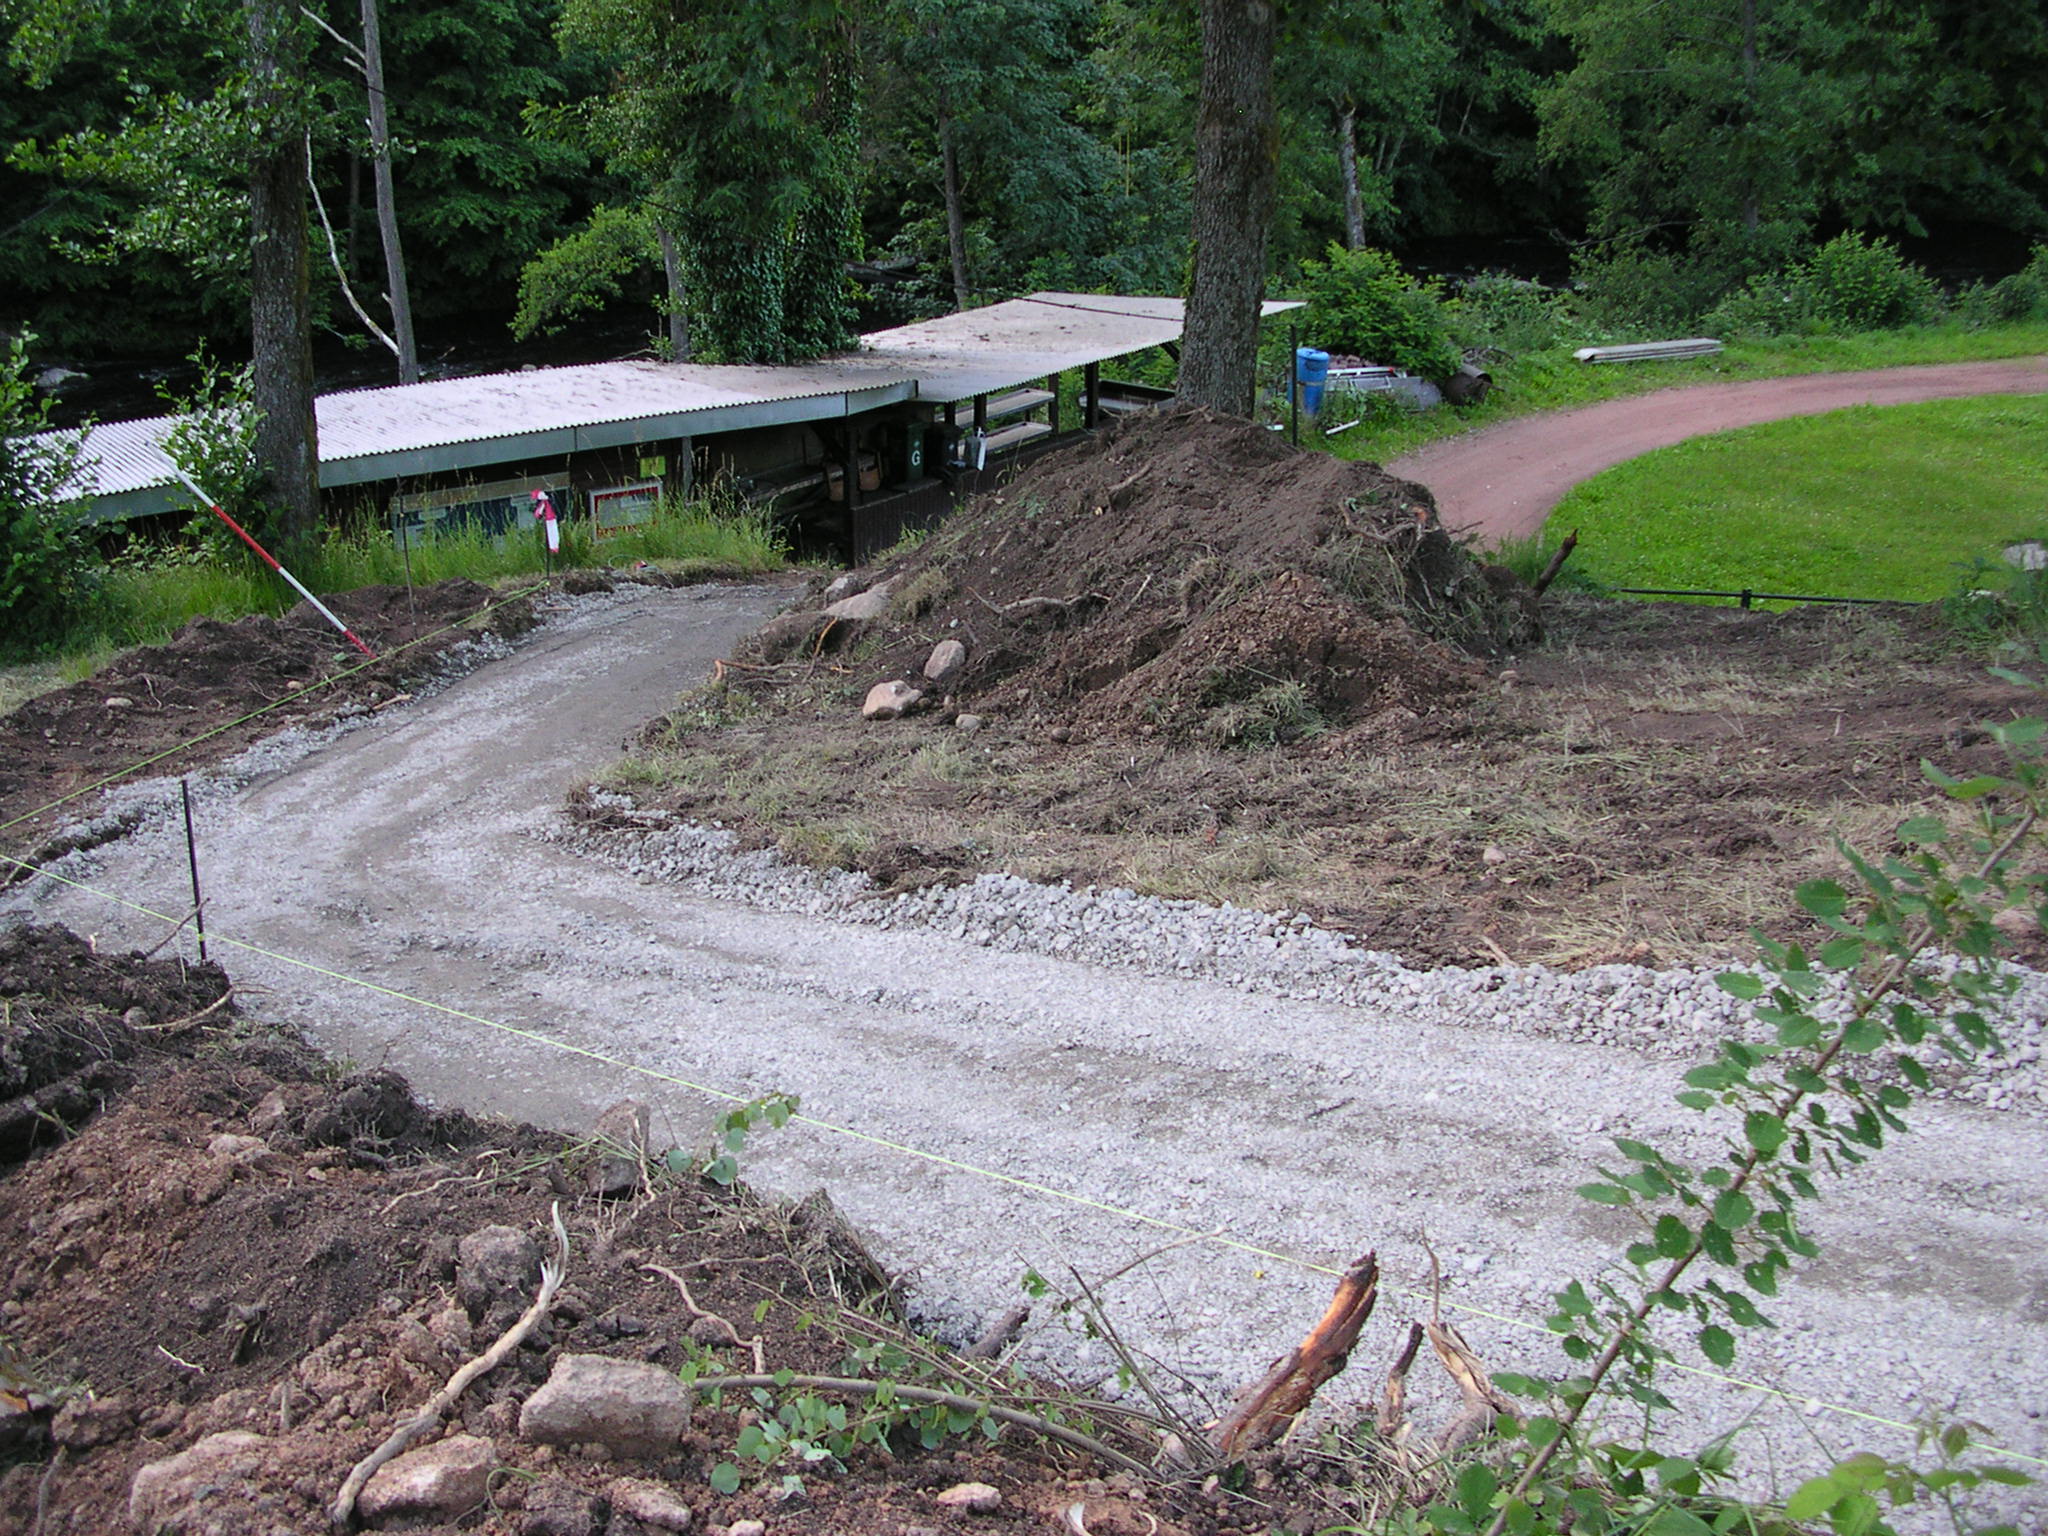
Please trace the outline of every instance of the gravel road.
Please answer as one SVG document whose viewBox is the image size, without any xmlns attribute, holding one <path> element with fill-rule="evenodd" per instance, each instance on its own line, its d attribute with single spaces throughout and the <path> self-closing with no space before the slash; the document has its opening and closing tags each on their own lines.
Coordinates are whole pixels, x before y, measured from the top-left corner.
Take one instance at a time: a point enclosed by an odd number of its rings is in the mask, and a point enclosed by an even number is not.
<svg viewBox="0 0 2048 1536">
<path fill-rule="evenodd" d="M 1690 438 L 1799 415 L 1817 414 L 1862 404 L 1898 404 L 1999 393 L 2048 393 L 2048 357 L 2006 361 L 1903 367 L 1852 373 L 1806 375 L 1674 388 L 1567 411 L 1523 417 L 1428 445 L 1388 463 L 1389 472 L 1430 487 L 1445 525 L 1490 540 L 1538 533 L 1550 511 L 1571 487 L 1618 463 Z"/>
<path fill-rule="evenodd" d="M 330 1051 L 403 1070 L 430 1099 L 578 1131 L 622 1095 L 650 1100 L 659 1132 L 697 1145 L 717 1106 L 699 1093 L 544 1044 L 541 1035 L 741 1096 L 782 1089 L 854 1137 L 803 1123 L 755 1137 L 743 1159 L 750 1178 L 793 1194 L 825 1185 L 936 1325 L 962 1335 L 1017 1299 L 1024 1269 L 1100 1276 L 1189 1232 L 1228 1234 L 1161 1252 L 1108 1287 L 1117 1324 L 1197 1389 L 1219 1394 L 1259 1371 L 1322 1311 L 1332 1268 L 1377 1247 L 1393 1286 L 1334 1396 L 1369 1398 L 1408 1320 L 1426 1309 L 1424 1232 L 1442 1259 L 1454 1320 L 1495 1369 L 1545 1369 L 1544 1298 L 1563 1277 L 1591 1274 L 1630 1229 L 1572 1195 L 1618 1134 L 1696 1146 L 1697 1119 L 1671 1103 L 1681 1062 L 1730 1017 L 1706 977 L 1609 967 L 1564 978 L 1537 970 L 1413 973 L 1286 918 L 1036 888 L 1001 879 L 890 904 L 686 828 L 595 840 L 562 829 L 560 798 L 779 602 L 769 586 L 574 599 L 522 645 L 426 698 L 326 740 L 290 737 L 254 751 L 197 795 L 210 933 L 258 948 L 217 950 L 262 1012 L 296 1023 Z M 1779 1329 L 1744 1340 L 1735 1374 L 1772 1390 L 1764 1395 L 1699 1374 L 1672 1375 L 1681 1447 L 1747 1420 L 1743 1459 L 1755 1487 L 1779 1486 L 1850 1450 L 1908 1451 L 1910 1436 L 1839 1407 L 1890 1420 L 1961 1411 L 2018 1454 L 2048 1457 L 2048 1087 L 2039 1058 L 2044 993 L 2032 989 L 2010 1058 L 1917 1112 L 1917 1129 L 1828 1196 L 1809 1222 L 1825 1255 L 1774 1308 Z M 161 912 L 185 911 L 182 832 L 164 816 L 63 870 Z M 164 925 L 44 880 L 14 893 L 10 907 L 121 943 L 155 944 Z M 1101 1349 L 1048 1321 L 1031 1339 L 1038 1357 L 1085 1378 L 1111 1369 Z M 507 1027 L 498 1030 L 403 1000 L 420 996 Z M 2008 1508 L 2038 1522 L 2048 1503 L 2024 1493 Z M 1419 1370 L 1425 1423 L 1445 1401 Z"/>
</svg>

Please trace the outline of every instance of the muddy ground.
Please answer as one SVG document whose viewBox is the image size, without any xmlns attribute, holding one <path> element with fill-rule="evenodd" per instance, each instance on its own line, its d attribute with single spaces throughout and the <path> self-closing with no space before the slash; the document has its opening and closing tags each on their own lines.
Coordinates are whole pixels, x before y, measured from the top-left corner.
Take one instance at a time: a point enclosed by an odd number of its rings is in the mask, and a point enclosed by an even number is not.
<svg viewBox="0 0 2048 1536">
<path fill-rule="evenodd" d="M 1930 607 L 1812 608 L 1767 612 L 1532 593 L 1500 569 L 1481 566 L 1442 533 L 1426 490 L 1367 466 L 1294 451 L 1251 429 L 1181 417 L 1149 423 L 1045 462 L 926 542 L 861 577 L 884 596 L 872 617 L 825 613 L 820 593 L 769 625 L 714 686 L 650 726 L 610 781 L 649 808 L 720 822 L 810 861 L 864 870 L 892 889 L 1006 869 L 1035 878 L 1300 912 L 1418 965 L 1679 963 L 1743 950 L 1756 923 L 1774 924 L 1799 880 L 1839 869 L 1836 838 L 1882 848 L 1905 817 L 1945 809 L 1922 775 L 1923 759 L 1964 775 L 2000 765 L 1981 723 L 2037 707 L 2033 693 L 1997 679 Z M 925 695 L 904 719 L 864 722 L 867 690 L 897 678 Z M 940 686 L 922 676 L 927 658 L 948 639 L 965 645 L 966 667 Z"/>
<path fill-rule="evenodd" d="M 696 1512 L 695 1530 L 759 1517 L 780 1533 L 895 1536 L 906 1530 L 1044 1531 L 1078 1502 L 1096 1536 L 1310 1527 L 1343 1517 L 1348 1466 L 1301 1452 L 1252 1466 L 1240 1490 L 1151 1484 L 1028 1434 L 965 1422 L 931 1435 L 906 1422 L 834 1465 L 754 1464 L 734 1494 L 710 1486 L 755 1406 L 736 1391 L 720 1408 L 700 1400 L 676 1448 L 653 1458 L 530 1444 L 517 1433 L 518 1410 L 565 1353 L 654 1362 L 669 1370 L 880 1376 L 1024 1405 L 1035 1390 L 996 1366 L 959 1362 L 900 1327 L 886 1276 L 824 1200 L 776 1207 L 698 1177 L 704 1153 L 648 1147 L 640 1165 L 618 1158 L 622 1144 L 424 1110 L 391 1071 L 344 1074 L 294 1038 L 242 1021 L 219 968 L 97 952 L 64 929 L 28 928 L 0 937 L 0 1093 L 41 1100 L 0 1155 L 0 1230 L 13 1235 L 0 1262 L 0 1533 L 103 1533 L 125 1529 L 135 1472 L 228 1431 L 264 1437 L 241 1474 L 158 1510 L 167 1530 L 247 1536 L 326 1530 L 325 1511 L 351 1467 L 494 1338 L 532 1293 L 477 1294 L 457 1260 L 460 1240 L 487 1227 L 510 1227 L 550 1250 L 551 1211 L 560 1207 L 572 1245 L 567 1281 L 549 1321 L 460 1400 L 447 1428 L 491 1443 L 489 1495 L 457 1511 L 376 1523 L 409 1530 L 629 1536 L 659 1529 L 618 1509 L 622 1476 L 673 1488 Z M 966 1481 L 990 1484 L 1002 1498 L 992 1514 L 946 1508 L 936 1496 Z M 1070 1420 L 1144 1455 L 1145 1438 L 1069 1406 Z"/>
</svg>

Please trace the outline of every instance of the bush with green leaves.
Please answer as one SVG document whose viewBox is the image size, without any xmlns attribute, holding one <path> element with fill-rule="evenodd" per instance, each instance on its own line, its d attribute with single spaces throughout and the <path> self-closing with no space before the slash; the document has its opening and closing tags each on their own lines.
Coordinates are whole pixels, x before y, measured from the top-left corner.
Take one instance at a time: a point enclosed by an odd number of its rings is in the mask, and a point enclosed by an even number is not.
<svg viewBox="0 0 2048 1536">
<path fill-rule="evenodd" d="M 2048 803 L 2048 722 L 2028 716 L 1987 726 L 2007 756 L 2004 771 L 1956 779 L 1929 765 L 1930 782 L 1974 813 L 1966 819 L 1919 815 L 1898 828 L 1895 852 L 1874 859 L 1842 846 L 1854 887 L 1817 879 L 1800 886 L 1796 901 L 1826 935 L 1817 947 L 1763 940 L 1760 966 L 1721 975 L 1722 989 L 1751 1003 L 1757 1030 L 1723 1042 L 1715 1058 L 1689 1071 L 1678 1102 L 1721 1128 L 1721 1151 L 1703 1162 L 1639 1140 L 1616 1139 L 1621 1161 L 1579 1191 L 1588 1201 L 1635 1216 L 1641 1228 L 1620 1272 L 1559 1290 L 1550 1326 L 1573 1368 L 1559 1380 L 1501 1376 L 1499 1386 L 1539 1403 L 1516 1427 L 1520 1464 L 1512 1481 L 1486 1490 L 1483 1510 L 1451 1509 L 1452 1524 L 1491 1536 L 1608 1527 L 1611 1494 L 1689 1496 L 1725 1469 L 1726 1446 L 1690 1458 L 1643 1446 L 1620 1451 L 1584 1439 L 1589 1410 L 1602 1399 L 1625 1399 L 1648 1413 L 1670 1406 L 1655 1377 L 1674 1354 L 1654 1336 L 1656 1321 L 1687 1321 L 1700 1354 L 1723 1369 L 1735 1362 L 1741 1331 L 1771 1326 L 1763 1310 L 1798 1261 L 1818 1254 L 1799 1217 L 1823 1169 L 1844 1176 L 1906 1127 L 1906 1112 L 1933 1084 L 1929 1066 L 1945 1056 L 1966 1062 L 1999 1046 L 1997 1022 L 2020 978 L 2003 960 L 2006 922 L 2048 930 L 2048 870 L 2042 858 Z M 1823 1520 L 1840 1536 L 1884 1536 L 1883 1504 L 1947 1503 L 1983 1485 L 2029 1481 L 2010 1468 L 1945 1466 L 1930 1472 L 1866 1456 L 1806 1484 L 1794 1498 L 1798 1518 Z M 1952 1461 L 1968 1444 L 1946 1427 L 1937 1433 L 1939 1451 Z M 1596 1497 L 1583 1472 L 1599 1473 L 1608 1489 Z"/>
<path fill-rule="evenodd" d="M 1497 349 L 1514 354 L 1545 350 L 1558 345 L 1573 334 L 1576 323 L 1568 294 L 1535 282 L 1498 274 L 1484 274 L 1465 281 L 1449 307 L 1457 341 L 1464 347 Z"/>
<path fill-rule="evenodd" d="M 1451 319 L 1437 283 L 1415 281 L 1388 253 L 1368 248 L 1353 250 L 1332 244 L 1324 262 L 1304 261 L 1302 295 L 1310 302 L 1306 325 L 1317 346 L 1334 353 L 1356 355 L 1376 364 L 1395 367 L 1430 379 L 1447 379 L 1463 361 L 1452 335 Z"/>
<path fill-rule="evenodd" d="M 1698 256 L 1657 250 L 1630 243 L 1581 253 L 1573 262 L 1573 289 L 1588 320 L 1610 338 L 1667 339 L 1694 334 L 1702 316 L 1723 298 L 1735 284 L 1736 275 Z"/>
<path fill-rule="evenodd" d="M 1819 248 L 1795 268 L 1795 280 L 1815 318 L 1839 329 L 1855 331 L 1889 330 L 1934 319 L 1939 311 L 1939 290 L 1926 272 L 1906 260 L 1892 242 L 1881 238 L 1873 240 L 1853 231 L 1842 234 Z"/>
<path fill-rule="evenodd" d="M 57 643 L 79 622 L 97 591 L 100 569 L 84 520 L 85 504 L 59 499 L 83 465 L 79 437 L 38 437 L 49 428 L 48 404 L 36 390 L 28 359 L 29 337 L 12 340 L 0 370 L 0 652 L 28 655 Z"/>
<path fill-rule="evenodd" d="M 262 496 L 263 472 L 257 455 L 256 434 L 262 418 L 253 398 L 253 364 L 231 367 L 210 357 L 203 345 L 189 356 L 199 375 L 189 393 L 179 394 L 160 384 L 157 393 L 177 418 L 163 445 L 175 465 L 260 542 L 270 536 L 270 512 Z M 245 545 L 204 508 L 198 508 L 187 532 L 215 559 L 230 563 L 249 556 Z"/>
</svg>

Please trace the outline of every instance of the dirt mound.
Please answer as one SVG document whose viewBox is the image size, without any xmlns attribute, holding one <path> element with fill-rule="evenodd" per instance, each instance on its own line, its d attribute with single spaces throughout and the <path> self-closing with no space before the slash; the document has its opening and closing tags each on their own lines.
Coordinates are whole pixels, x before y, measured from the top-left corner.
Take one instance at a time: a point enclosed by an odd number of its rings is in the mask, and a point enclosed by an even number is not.
<svg viewBox="0 0 2048 1536">
<path fill-rule="evenodd" d="M 64 816 L 32 814 L 62 795 L 162 753 L 153 771 L 166 774 L 220 759 L 290 724 L 320 724 L 388 702 L 402 692 L 407 680 L 430 672 L 436 656 L 488 629 L 505 636 L 520 634 L 535 622 L 530 602 L 521 598 L 480 617 L 500 596 L 477 582 L 455 579 L 415 589 L 375 585 L 323 599 L 380 657 L 370 665 L 304 602 L 279 617 L 253 616 L 230 622 L 199 618 L 179 630 L 166 644 L 125 651 L 89 679 L 34 698 L 0 719 L 0 823 L 27 819 L 0 832 L 0 848 L 17 851 L 30 847 Z M 228 727 L 201 743 L 193 739 L 222 726 Z M 251 721 L 241 717 L 273 705 Z"/>
<path fill-rule="evenodd" d="M 1523 644 L 1536 637 L 1533 604 L 1505 573 L 1479 566 L 1440 526 L 1427 491 L 1367 465 L 1294 449 L 1276 435 L 1228 418 L 1183 411 L 1136 418 L 1091 444 L 1040 461 L 1006 489 L 964 510 L 941 532 L 886 571 L 894 631 L 885 631 L 881 668 L 916 681 L 935 638 L 963 639 L 969 660 L 951 689 L 968 709 L 1055 714 L 1101 734 L 1156 733 L 1215 741 L 1271 741 L 1382 716 L 1424 714 L 1462 699 L 1480 673 L 1468 656 Z"/>
<path fill-rule="evenodd" d="M 460 1396 L 446 1429 L 494 1472 L 424 1509 L 372 1518 L 370 1527 L 510 1535 L 648 1536 L 764 1518 L 781 1536 L 894 1536 L 908 1528 L 1046 1531 L 1077 1503 L 1098 1536 L 1199 1536 L 1299 1522 L 1340 1490 L 1309 1486 L 1311 1461 L 1280 1452 L 1253 1461 L 1259 1494 L 1140 1483 L 1106 1465 L 962 1412 L 806 1390 L 694 1393 L 686 1420 L 657 1451 L 599 1440 L 558 1448 L 520 1434 L 521 1411 L 565 1356 L 601 1356 L 699 1380 L 731 1373 L 877 1377 L 1008 1402 L 1020 1384 L 1001 1363 L 950 1367 L 942 1350 L 901 1330 L 885 1276 L 822 1196 L 780 1207 L 690 1176 L 693 1159 L 651 1154 L 626 1193 L 600 1198 L 590 1175 L 619 1160 L 616 1145 L 431 1113 L 388 1071 L 343 1078 L 292 1037 L 262 1034 L 224 1011 L 187 1030 L 132 1028 L 128 1078 L 101 1091 L 100 1113 L 0 1175 L 0 1494 L 0 1536 L 94 1536 L 130 1528 L 131 1489 L 155 1487 L 150 1528 L 245 1536 L 330 1530 L 325 1512 L 350 1469 L 490 1343 L 531 1297 L 558 1210 L 569 1235 L 568 1281 L 533 1334 Z M 190 1002 L 175 963 L 101 954 L 60 929 L 9 935 L 0 959 L 9 1001 L 102 1014 L 121 1006 L 159 1014 Z M 940 1491 L 971 1481 L 999 1490 L 999 1512 L 967 1517 L 938 1503 Z M 748 1424 L 789 1427 L 789 1449 L 743 1454 Z M 665 1499 L 696 1511 L 688 1522 L 641 1517 Z M 225 982 L 211 967 L 189 978 L 198 995 Z M 1133 1452 L 1147 1445 L 1110 1425 L 1098 1431 Z M 804 1437 L 834 1446 L 831 1456 L 807 1460 Z M 192 1475 L 166 1479 L 181 1455 Z"/>
</svg>

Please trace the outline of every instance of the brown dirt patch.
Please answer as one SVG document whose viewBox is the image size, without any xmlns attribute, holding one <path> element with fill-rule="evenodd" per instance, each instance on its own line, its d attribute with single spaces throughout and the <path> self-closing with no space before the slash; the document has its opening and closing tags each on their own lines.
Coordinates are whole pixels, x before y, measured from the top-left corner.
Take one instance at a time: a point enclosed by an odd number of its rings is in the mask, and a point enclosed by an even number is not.
<svg viewBox="0 0 2048 1536">
<path fill-rule="evenodd" d="M 1926 784 L 1923 758 L 1964 774 L 2002 766 L 1979 722 L 2038 709 L 2033 695 L 1995 679 L 1926 609 L 1749 611 L 1552 596 L 1536 642 L 1526 593 L 1494 588 L 1428 521 L 1425 493 L 1364 466 L 1292 451 L 1268 435 L 1183 416 L 1041 464 L 877 575 L 894 581 L 894 609 L 844 651 L 817 645 L 769 668 L 744 669 L 652 727 L 609 781 L 650 808 L 721 822 L 810 861 L 865 870 L 893 889 L 1004 869 L 1037 878 L 1305 913 L 1418 964 L 1677 962 L 1746 953 L 1756 924 L 1785 932 L 1799 880 L 1841 870 L 1836 838 L 1881 851 L 1907 816 L 1954 810 Z M 964 638 L 975 656 L 948 696 L 895 723 L 862 725 L 858 702 L 876 680 L 916 677 L 935 640 Z M 1446 639 L 1513 648 L 1487 658 Z"/>
<path fill-rule="evenodd" d="M 661 1171 L 631 1198 L 596 1199 L 585 1178 L 603 1146 L 423 1109 L 388 1071 L 343 1076 L 296 1040 L 250 1029 L 227 1010 L 181 1025 L 193 1002 L 226 990 L 218 970 L 102 953 L 61 929 L 26 929 L 0 938 L 0 992 L 10 1023 L 7 1060 L 35 1038 L 67 1040 L 114 1020 L 97 1087 L 23 1159 L 0 1164 L 0 1536 L 124 1530 L 135 1471 L 226 1430 L 264 1436 L 258 1468 L 206 1496 L 203 1529 L 215 1536 L 327 1530 L 324 1511 L 349 1469 L 495 1336 L 497 1324 L 464 1311 L 455 1277 L 457 1241 L 489 1225 L 509 1226 L 550 1247 L 550 1211 L 559 1206 L 572 1238 L 567 1287 L 538 1334 L 464 1396 L 450 1429 L 488 1438 L 502 1467 L 486 1504 L 412 1530 L 636 1536 L 649 1529 L 608 1509 L 608 1488 L 622 1474 L 673 1486 L 709 1525 L 762 1517 L 776 1533 L 897 1536 L 908 1527 L 1000 1533 L 1046 1530 L 1076 1500 L 1103 1536 L 1180 1535 L 1318 1524 L 1346 1490 L 1313 1481 L 1298 1458 L 1254 1465 L 1246 1495 L 1141 1481 L 1010 1429 L 992 1443 L 977 1424 L 926 1437 L 906 1423 L 833 1465 L 753 1465 L 737 1493 L 718 1495 L 707 1481 L 758 1406 L 742 1393 L 699 1403 L 672 1453 L 641 1460 L 526 1444 L 515 1433 L 519 1409 L 564 1353 L 610 1355 L 708 1375 L 752 1372 L 754 1338 L 771 1372 L 877 1376 L 970 1392 L 943 1348 L 903 1331 L 885 1277 L 821 1197 L 790 1208 Z M 1004 1503 L 988 1516 L 941 1508 L 935 1494 L 966 1480 L 995 1485 Z M 651 1263 L 683 1275 L 698 1306 L 731 1322 L 747 1346 L 702 1320 Z M 1030 1388 L 996 1367 L 994 1396 L 1016 1403 Z M 785 1496 L 784 1474 L 800 1476 L 801 1497 Z"/>
<path fill-rule="evenodd" d="M 76 810 L 41 811 L 42 807 L 143 760 L 160 757 L 146 772 L 171 774 L 223 759 L 291 724 L 318 725 L 388 703 L 403 692 L 408 680 L 427 674 L 438 655 L 488 629 L 509 638 L 535 622 L 530 602 L 522 598 L 485 613 L 502 595 L 474 582 L 457 579 L 417 588 L 411 600 L 403 587 L 373 586 L 323 599 L 381 658 L 357 670 L 364 659 L 304 602 L 277 618 L 255 615 L 231 622 L 195 619 L 164 645 L 125 651 L 90 679 L 37 696 L 0 719 L 0 824 L 0 850 L 24 852 Z M 194 739 L 225 724 L 228 728 L 194 745 Z"/>
<path fill-rule="evenodd" d="M 1398 712 L 1409 717 L 1456 703 L 1480 677 L 1469 652 L 1490 653 L 1529 638 L 1527 602 L 1504 572 L 1486 572 L 1438 526 L 1428 494 L 1371 466 L 1298 451 L 1247 423 L 1192 411 L 1136 418 L 1090 443 L 1037 462 L 1009 487 L 965 509 L 940 532 L 878 573 L 891 592 L 889 612 L 859 626 L 859 652 L 877 675 L 918 680 L 936 638 L 962 639 L 970 656 L 952 691 L 979 710 L 1045 718 L 1085 732 L 1231 740 Z M 764 659 L 846 643 L 848 627 L 782 619 L 756 654 Z"/>
</svg>

